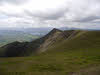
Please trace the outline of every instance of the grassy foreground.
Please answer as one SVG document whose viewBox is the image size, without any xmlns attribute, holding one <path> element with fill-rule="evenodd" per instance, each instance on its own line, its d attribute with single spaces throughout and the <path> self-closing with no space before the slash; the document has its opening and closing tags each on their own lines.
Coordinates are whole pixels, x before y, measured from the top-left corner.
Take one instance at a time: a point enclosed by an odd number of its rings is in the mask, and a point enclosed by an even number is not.
<svg viewBox="0 0 100 75">
<path fill-rule="evenodd" d="M 71 39 L 66 40 L 63 42 L 58 43 L 53 46 L 50 48 L 49 48 L 47 52 L 34 56 L 27 57 L 23 57 L 5 58 L 0 58 L 0 75 L 75 75 L 72 73 L 78 72 L 82 72 L 78 75 L 100 75 L 100 43 L 100 31 L 81 31 L 81 32 L 76 35 L 76 36 Z M 87 73 L 90 72 L 92 73 Z"/>
</svg>

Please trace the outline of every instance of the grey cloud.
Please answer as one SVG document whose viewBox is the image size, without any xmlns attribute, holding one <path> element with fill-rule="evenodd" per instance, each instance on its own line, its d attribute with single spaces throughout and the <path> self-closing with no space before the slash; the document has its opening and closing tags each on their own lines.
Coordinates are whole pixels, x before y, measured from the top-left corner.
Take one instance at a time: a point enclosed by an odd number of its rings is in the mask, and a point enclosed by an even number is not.
<svg viewBox="0 0 100 75">
<path fill-rule="evenodd" d="M 53 10 L 48 10 L 48 12 L 40 12 L 42 11 L 38 12 L 40 11 L 35 12 L 31 12 L 27 10 L 25 10 L 25 12 L 28 16 L 35 17 L 39 18 L 43 20 L 56 20 L 64 16 L 64 14 L 68 11 L 67 7 L 66 9 L 59 9 L 55 10 L 57 9 Z"/>
<path fill-rule="evenodd" d="M 79 20 L 74 20 L 77 22 L 93 22 L 95 20 L 100 19 L 100 16 L 87 16 L 89 17 L 82 18 Z"/>
<path fill-rule="evenodd" d="M 68 17 L 68 16 L 70 17 L 71 17 L 70 21 L 75 22 L 83 23 L 92 22 L 95 20 L 100 19 L 100 13 L 99 15 L 100 11 L 99 8 L 100 10 L 100 0 L 75 0 L 78 1 L 80 4 L 77 4 L 77 1 L 76 4 L 75 3 L 71 5 L 71 9 L 70 7 L 69 10 L 67 13 L 71 13 L 71 14 L 75 16 L 70 16 L 69 15 L 69 14 L 68 15 L 66 18 Z M 81 3 L 83 5 L 80 5 Z"/>
</svg>

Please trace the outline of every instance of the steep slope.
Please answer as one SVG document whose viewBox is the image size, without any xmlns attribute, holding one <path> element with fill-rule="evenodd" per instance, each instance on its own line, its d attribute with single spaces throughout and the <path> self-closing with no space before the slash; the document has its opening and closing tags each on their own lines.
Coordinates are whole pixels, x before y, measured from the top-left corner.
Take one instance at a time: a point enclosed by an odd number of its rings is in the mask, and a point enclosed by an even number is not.
<svg viewBox="0 0 100 75">
<path fill-rule="evenodd" d="M 40 53 L 46 51 L 48 48 L 49 47 L 53 46 L 55 43 L 58 43 L 65 40 L 66 39 L 74 32 L 74 30 L 64 31 L 59 30 L 54 28 L 53 30 L 43 37 L 34 41 L 30 42 L 28 46 L 28 49 L 26 50 L 29 50 L 33 51 L 34 50 L 38 53 Z M 36 45 L 36 43 L 37 43 L 37 44 Z"/>
<path fill-rule="evenodd" d="M 45 47 L 54 41 L 49 40 L 49 41 L 47 41 L 49 38 L 52 38 L 51 36 L 54 36 L 54 35 L 57 36 L 63 32 L 57 29 L 53 29 L 51 32 L 44 36 L 45 36 L 29 43 L 27 46 L 27 51 L 26 52 L 29 55 L 34 52 L 36 53 L 36 52 L 39 52 L 39 48 L 40 48 L 40 46 L 43 46 L 45 44 L 46 46 Z M 54 40 L 55 38 L 51 39 Z M 47 41 L 47 42 L 46 41 Z M 45 42 L 46 42 L 46 43 Z M 48 42 L 48 43 L 47 43 Z M 47 43 L 47 44 L 46 44 Z M 42 49 L 42 48 L 41 49 Z"/>
<path fill-rule="evenodd" d="M 63 42 L 64 43 L 56 44 L 59 46 L 56 46 L 52 49 L 58 49 L 56 50 L 60 49 L 64 50 L 64 48 L 67 49 L 71 50 L 72 49 L 76 50 L 79 49 L 84 49 L 82 50 L 90 48 L 93 49 L 93 48 L 97 49 L 95 48 L 100 48 L 100 31 L 75 31 L 80 33 L 78 33 L 74 36 L 75 37 L 69 36 L 73 38 L 71 39 L 69 39 Z"/>
</svg>

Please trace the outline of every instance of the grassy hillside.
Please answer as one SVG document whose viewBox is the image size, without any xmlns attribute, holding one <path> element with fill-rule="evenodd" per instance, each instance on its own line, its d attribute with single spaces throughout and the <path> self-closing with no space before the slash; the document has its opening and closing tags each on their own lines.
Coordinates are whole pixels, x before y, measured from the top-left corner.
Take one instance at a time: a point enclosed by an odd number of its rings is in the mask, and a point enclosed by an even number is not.
<svg viewBox="0 0 100 75">
<path fill-rule="evenodd" d="M 45 52 L 41 54 L 30 57 L 25 57 L 7 58 L 0 58 L 0 73 L 3 75 L 100 75 L 100 42 L 100 31 L 76 31 L 77 34 L 73 34 L 67 39 L 63 41 L 58 43 L 58 42 L 53 45 L 52 47 L 50 46 L 48 50 Z M 6 73 L 9 72 L 11 73 Z"/>
</svg>

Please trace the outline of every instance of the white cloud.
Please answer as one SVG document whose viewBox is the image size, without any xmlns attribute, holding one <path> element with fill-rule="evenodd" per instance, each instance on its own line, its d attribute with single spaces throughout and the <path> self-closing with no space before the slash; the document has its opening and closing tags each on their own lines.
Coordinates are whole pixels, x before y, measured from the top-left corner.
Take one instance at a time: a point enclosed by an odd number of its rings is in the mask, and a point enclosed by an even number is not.
<svg viewBox="0 0 100 75">
<path fill-rule="evenodd" d="M 86 28 L 88 27 L 95 28 L 93 27 L 97 28 L 100 22 L 100 4 L 100 0 L 25 0 L 1 0 L 0 3 L 0 27 L 63 27 L 61 26 L 71 27 Z"/>
</svg>

